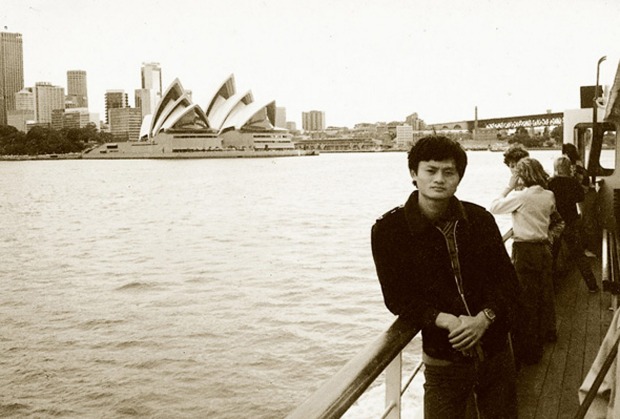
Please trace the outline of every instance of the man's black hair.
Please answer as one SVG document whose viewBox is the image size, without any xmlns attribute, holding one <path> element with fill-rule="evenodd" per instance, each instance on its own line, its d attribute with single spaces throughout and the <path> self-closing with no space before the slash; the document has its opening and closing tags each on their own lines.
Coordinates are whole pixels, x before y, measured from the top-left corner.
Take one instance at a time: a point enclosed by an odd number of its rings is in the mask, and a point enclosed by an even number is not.
<svg viewBox="0 0 620 419">
<path fill-rule="evenodd" d="M 465 151 L 458 142 L 444 136 L 428 136 L 418 140 L 412 147 L 408 154 L 408 163 L 409 169 L 417 173 L 420 161 L 441 161 L 453 159 L 455 163 L 456 169 L 460 179 L 463 178 L 467 164 L 467 156 Z"/>
</svg>

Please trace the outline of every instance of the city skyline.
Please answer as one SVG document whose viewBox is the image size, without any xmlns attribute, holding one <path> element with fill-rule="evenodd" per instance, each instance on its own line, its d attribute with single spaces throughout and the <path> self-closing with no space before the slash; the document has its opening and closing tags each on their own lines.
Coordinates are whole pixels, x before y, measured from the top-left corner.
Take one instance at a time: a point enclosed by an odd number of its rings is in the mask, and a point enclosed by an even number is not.
<svg viewBox="0 0 620 419">
<path fill-rule="evenodd" d="M 193 2 L 186 0 L 153 4 L 147 1 L 98 3 L 93 1 L 60 0 L 56 2 L 8 0 L 0 12 L 0 29 L 23 35 L 24 63 L 24 85 L 29 87 L 40 81 L 63 86 L 68 70 L 79 69 L 88 73 L 89 109 L 105 118 L 104 95 L 107 90 L 121 89 L 131 94 L 141 86 L 141 64 L 148 61 L 161 64 L 164 89 L 177 77 L 194 95 L 194 102 L 203 108 L 217 86 L 232 73 L 243 81 L 239 90 L 250 88 L 258 100 L 275 100 L 278 107 L 286 107 L 288 120 L 301 126 L 302 113 L 315 109 L 325 112 L 326 126 L 350 126 L 356 123 L 401 120 L 415 112 L 428 123 L 473 119 L 475 105 L 481 118 L 533 114 L 579 107 L 579 86 L 595 84 L 596 62 L 604 54 L 608 59 L 601 67 L 601 83 L 609 83 L 618 65 L 620 30 L 612 21 L 620 12 L 620 5 L 605 0 L 561 2 L 508 1 L 500 4 L 479 0 L 451 7 L 438 2 L 393 0 L 364 2 L 318 0 L 293 4 L 279 0 L 257 3 L 246 0 Z"/>
</svg>

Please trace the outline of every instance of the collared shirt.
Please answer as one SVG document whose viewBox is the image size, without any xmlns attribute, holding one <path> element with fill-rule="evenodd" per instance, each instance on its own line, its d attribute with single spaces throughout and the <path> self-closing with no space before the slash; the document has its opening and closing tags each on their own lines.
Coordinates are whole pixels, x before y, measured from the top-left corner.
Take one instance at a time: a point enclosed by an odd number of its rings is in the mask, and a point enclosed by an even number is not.
<svg viewBox="0 0 620 419">
<path fill-rule="evenodd" d="M 519 191 L 513 191 L 505 197 L 496 198 L 490 205 L 489 211 L 494 214 L 512 214 L 512 220 L 514 237 L 514 241 L 521 242 L 543 241 L 548 239 L 548 232 L 551 214 L 555 211 L 555 200 L 553 192 L 546 190 L 541 185 L 535 185 Z"/>
</svg>

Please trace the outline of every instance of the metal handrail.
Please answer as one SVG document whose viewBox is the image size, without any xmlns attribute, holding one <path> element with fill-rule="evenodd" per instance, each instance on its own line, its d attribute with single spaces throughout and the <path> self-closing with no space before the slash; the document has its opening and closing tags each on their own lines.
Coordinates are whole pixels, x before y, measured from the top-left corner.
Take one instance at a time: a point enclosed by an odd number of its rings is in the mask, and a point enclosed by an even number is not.
<svg viewBox="0 0 620 419">
<path fill-rule="evenodd" d="M 413 329 L 398 317 L 387 330 L 350 360 L 333 376 L 327 381 L 313 394 L 287 416 L 287 419 L 315 419 L 340 418 L 359 398 L 385 369 L 395 360 L 414 337 L 419 333 L 420 329 Z M 399 393 L 401 397 L 423 365 L 420 361 L 413 373 Z M 386 408 L 382 418 L 386 418 L 394 408 L 398 407 L 398 403 L 391 402 Z M 505 244 L 513 235 L 513 231 L 511 227 L 501 238 Z"/>
</svg>

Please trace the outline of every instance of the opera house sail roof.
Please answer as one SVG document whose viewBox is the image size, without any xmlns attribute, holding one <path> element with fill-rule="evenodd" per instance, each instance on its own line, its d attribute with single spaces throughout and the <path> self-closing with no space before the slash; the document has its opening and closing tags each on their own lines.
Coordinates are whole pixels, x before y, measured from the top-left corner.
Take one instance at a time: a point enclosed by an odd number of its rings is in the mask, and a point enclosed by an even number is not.
<svg viewBox="0 0 620 419">
<path fill-rule="evenodd" d="M 219 135 L 233 131 L 243 133 L 261 132 L 264 139 L 264 133 L 272 133 L 282 139 L 284 134 L 288 135 L 288 131 L 282 128 L 275 128 L 276 103 L 273 101 L 256 103 L 251 90 L 237 93 L 234 75 L 230 74 L 224 81 L 210 100 L 205 113 L 199 105 L 193 103 L 191 97 L 184 89 L 179 79 L 175 79 L 165 91 L 152 114 L 144 117 L 140 133 L 140 140 L 152 141 L 162 134 L 178 132 L 209 133 Z M 247 146 L 248 139 L 244 139 L 243 143 Z M 230 142 L 231 136 L 227 135 Z"/>
</svg>

